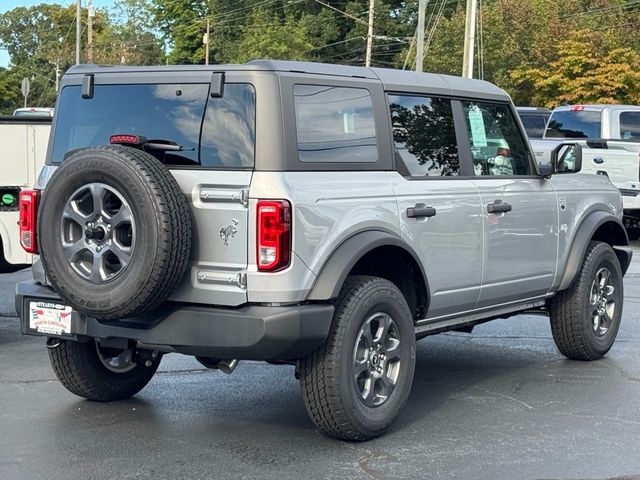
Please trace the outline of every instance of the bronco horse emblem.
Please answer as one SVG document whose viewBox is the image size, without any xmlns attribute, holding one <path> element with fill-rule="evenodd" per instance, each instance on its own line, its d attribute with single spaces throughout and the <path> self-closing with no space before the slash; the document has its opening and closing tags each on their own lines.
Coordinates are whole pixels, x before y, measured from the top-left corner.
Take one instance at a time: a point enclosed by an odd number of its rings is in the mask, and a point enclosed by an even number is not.
<svg viewBox="0 0 640 480">
<path fill-rule="evenodd" d="M 223 241 L 225 245 L 229 245 L 229 239 L 234 237 L 237 232 L 237 228 L 238 222 L 236 219 L 233 219 L 231 224 L 221 228 L 219 232 L 219 236 Z"/>
</svg>

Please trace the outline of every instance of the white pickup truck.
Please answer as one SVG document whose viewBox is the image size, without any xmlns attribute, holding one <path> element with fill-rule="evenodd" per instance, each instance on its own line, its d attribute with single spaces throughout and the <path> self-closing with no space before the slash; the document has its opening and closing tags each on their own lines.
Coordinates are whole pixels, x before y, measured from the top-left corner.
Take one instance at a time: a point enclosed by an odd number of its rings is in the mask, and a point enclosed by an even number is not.
<svg viewBox="0 0 640 480">
<path fill-rule="evenodd" d="M 34 184 L 38 173 L 44 164 L 51 125 L 51 117 L 19 116 L 0 117 L 0 143 L 2 150 L 0 157 L 0 272 L 14 270 L 20 266 L 31 263 L 31 255 L 24 252 L 19 243 L 19 231 L 18 227 L 19 213 L 19 193 L 24 188 L 29 188 Z"/>
<path fill-rule="evenodd" d="M 537 159 L 540 164 L 548 163 L 551 151 L 561 142 L 571 139 L 583 144 L 583 158 L 582 173 L 606 175 L 620 191 L 623 199 L 624 223 L 631 238 L 640 238 L 640 106 L 616 105 L 575 105 L 559 107 L 554 110 L 547 124 L 543 139 L 529 139 Z"/>
</svg>

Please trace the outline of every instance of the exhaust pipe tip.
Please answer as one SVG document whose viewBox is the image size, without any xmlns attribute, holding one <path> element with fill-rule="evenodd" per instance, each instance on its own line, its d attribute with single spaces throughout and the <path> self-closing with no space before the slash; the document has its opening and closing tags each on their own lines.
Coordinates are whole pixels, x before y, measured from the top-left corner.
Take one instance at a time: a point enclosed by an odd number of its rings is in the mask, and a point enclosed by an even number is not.
<svg viewBox="0 0 640 480">
<path fill-rule="evenodd" d="M 218 365 L 218 369 L 224 373 L 228 375 L 232 373 L 238 365 L 239 361 L 238 359 L 234 359 L 230 360 L 221 360 Z"/>
</svg>

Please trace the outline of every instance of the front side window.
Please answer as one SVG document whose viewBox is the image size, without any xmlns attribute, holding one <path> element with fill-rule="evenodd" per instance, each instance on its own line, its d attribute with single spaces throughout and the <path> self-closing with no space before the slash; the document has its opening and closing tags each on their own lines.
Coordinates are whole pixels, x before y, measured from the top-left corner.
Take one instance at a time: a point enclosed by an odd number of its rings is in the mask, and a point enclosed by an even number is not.
<svg viewBox="0 0 640 480">
<path fill-rule="evenodd" d="M 620 138 L 626 140 L 640 140 L 640 111 L 636 111 L 634 112 L 624 112 L 620 114 Z"/>
<path fill-rule="evenodd" d="M 495 104 L 467 101 L 462 102 L 465 120 L 469 136 L 475 176 L 501 176 L 528 175 L 532 174 L 529 150 L 523 136 L 520 131 L 509 106 L 504 104 Z"/>
<path fill-rule="evenodd" d="M 447 99 L 400 95 L 389 95 L 394 140 L 396 151 L 411 176 L 454 176 L 459 175 L 460 171 L 458 152 L 451 102 Z"/>
<path fill-rule="evenodd" d="M 298 152 L 300 161 L 311 163 L 372 163 L 377 161 L 377 144 L 371 95 L 367 89 L 311 85 L 294 85 L 294 97 Z"/>
</svg>

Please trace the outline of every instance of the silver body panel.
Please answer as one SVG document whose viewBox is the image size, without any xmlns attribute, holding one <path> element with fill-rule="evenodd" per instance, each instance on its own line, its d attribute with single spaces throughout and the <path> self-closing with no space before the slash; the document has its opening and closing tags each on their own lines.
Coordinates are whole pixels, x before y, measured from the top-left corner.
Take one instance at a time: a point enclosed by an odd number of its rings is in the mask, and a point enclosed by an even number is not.
<svg viewBox="0 0 640 480">
<path fill-rule="evenodd" d="M 553 282 L 556 271 L 558 216 L 556 195 L 552 187 L 544 179 L 490 178 L 473 181 L 481 196 L 485 246 L 483 253 L 483 269 L 481 294 L 476 307 L 480 308 L 499 303 L 511 302 L 518 299 L 534 297 L 547 293 Z M 507 213 L 487 213 L 487 205 L 497 201 L 510 204 L 513 209 Z"/>
<path fill-rule="evenodd" d="M 402 238 L 419 253 L 428 276 L 431 296 L 428 317 L 438 317 L 474 308 L 480 294 L 481 287 L 484 243 L 483 232 L 483 217 L 481 209 L 480 196 L 473 182 L 467 179 L 455 180 L 428 179 L 409 181 L 397 173 L 390 173 L 389 177 L 397 197 L 398 211 Z M 436 216 L 429 218 L 407 218 L 407 209 L 419 203 L 436 208 Z"/>
<path fill-rule="evenodd" d="M 256 88 L 256 166 L 254 170 L 171 169 L 190 206 L 193 219 L 193 246 L 188 273 L 169 299 L 174 301 L 236 307 L 245 303 L 278 304 L 304 303 L 333 253 L 348 239 L 359 233 L 376 230 L 400 239 L 419 256 L 428 282 L 431 303 L 425 317 L 417 320 L 420 330 L 425 331 L 539 306 L 558 289 L 576 231 L 588 214 L 596 210 L 622 217 L 622 198 L 606 177 L 590 175 L 556 175 L 547 181 L 540 176 L 491 178 L 457 177 L 409 180 L 392 168 L 393 148 L 385 90 L 510 102 L 508 95 L 489 83 L 436 75 L 424 75 L 397 71 L 336 66 L 326 74 L 328 67 L 296 62 L 258 62 L 241 66 L 167 67 L 163 74 L 197 83 L 211 77 L 211 72 L 226 71 L 226 82 L 249 82 Z M 373 91 L 378 140 L 378 162 L 368 170 L 337 169 L 313 170 L 297 162 L 295 131 L 290 131 L 292 113 L 283 108 L 291 92 L 281 86 L 291 84 L 294 73 L 307 82 L 354 84 Z M 291 203 L 293 232 L 291 264 L 285 269 L 274 273 L 258 272 L 256 257 L 256 206 L 258 199 L 285 199 Z M 96 84 L 126 78 L 137 83 L 154 82 L 155 67 L 118 68 L 96 74 Z M 408 218 L 405 210 L 420 203 L 436 208 L 437 214 L 429 218 Z M 77 84 L 100 67 L 74 67 L 62 84 Z M 486 205 L 497 200 L 512 204 L 513 211 L 503 214 L 488 214 Z M 56 167 L 46 165 L 40 176 L 39 187 L 43 189 Z M 38 263 L 33 272 L 36 279 L 46 284 L 45 274 Z"/>
</svg>

